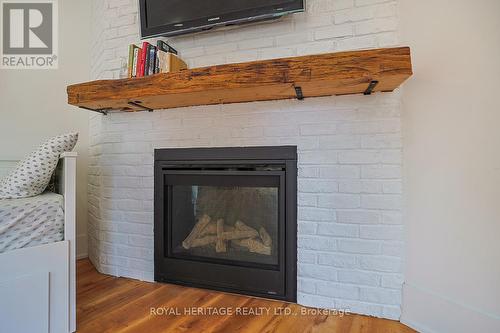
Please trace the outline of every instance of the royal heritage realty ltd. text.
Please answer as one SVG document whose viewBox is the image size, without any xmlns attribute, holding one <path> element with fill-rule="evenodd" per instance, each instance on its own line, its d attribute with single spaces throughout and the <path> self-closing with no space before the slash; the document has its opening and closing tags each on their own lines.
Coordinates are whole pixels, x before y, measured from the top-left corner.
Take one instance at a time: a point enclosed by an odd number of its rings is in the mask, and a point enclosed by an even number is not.
<svg viewBox="0 0 500 333">
<path fill-rule="evenodd" d="M 152 316 L 224 316 L 230 316 L 234 315 L 239 316 L 254 316 L 269 315 L 292 316 L 328 315 L 342 316 L 349 315 L 350 311 L 347 309 L 334 310 L 301 307 L 296 309 L 289 307 L 151 307 L 149 313 Z"/>
</svg>

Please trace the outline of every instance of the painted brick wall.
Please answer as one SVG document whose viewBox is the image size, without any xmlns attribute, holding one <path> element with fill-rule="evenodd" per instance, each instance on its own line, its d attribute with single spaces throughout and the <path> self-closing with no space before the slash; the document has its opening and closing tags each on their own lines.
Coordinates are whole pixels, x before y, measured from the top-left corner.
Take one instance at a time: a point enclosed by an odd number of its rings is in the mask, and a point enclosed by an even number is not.
<svg viewBox="0 0 500 333">
<path fill-rule="evenodd" d="M 135 113 L 117 113 L 104 116 L 93 114 L 90 119 L 91 139 L 89 178 L 89 250 L 91 259 L 101 272 L 147 280 L 153 280 L 153 152 L 154 148 L 277 145 L 297 145 L 299 150 L 298 211 L 299 236 L 298 255 L 298 299 L 300 304 L 328 308 L 348 308 L 354 312 L 390 318 L 399 318 L 401 305 L 403 229 L 401 210 L 401 152 L 400 95 L 396 92 L 369 96 L 350 96 L 212 106 L 206 106 Z M 191 67 L 325 52 L 397 45 L 397 2 L 381 0 L 308 0 L 307 12 L 290 16 L 278 21 L 173 38 L 169 40 Z M 124 76 L 128 44 L 140 42 L 136 0 L 93 0 L 92 78 L 117 78 Z"/>
</svg>

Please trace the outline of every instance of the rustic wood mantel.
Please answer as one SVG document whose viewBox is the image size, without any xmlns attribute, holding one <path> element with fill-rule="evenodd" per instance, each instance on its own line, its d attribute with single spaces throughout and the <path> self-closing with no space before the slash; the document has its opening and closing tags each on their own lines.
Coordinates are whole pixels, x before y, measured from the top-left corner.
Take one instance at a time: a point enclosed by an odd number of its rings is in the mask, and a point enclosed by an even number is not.
<svg viewBox="0 0 500 333">
<path fill-rule="evenodd" d="M 354 94 L 393 91 L 412 75 L 410 47 L 379 49 L 333 53 L 222 65 L 191 69 L 178 72 L 157 74 L 140 78 L 108 80 L 101 80 L 67 86 L 68 100 L 69 104 L 104 113 L 111 110 L 132 111 L 163 109 L 201 105 L 258 101 Z"/>
</svg>

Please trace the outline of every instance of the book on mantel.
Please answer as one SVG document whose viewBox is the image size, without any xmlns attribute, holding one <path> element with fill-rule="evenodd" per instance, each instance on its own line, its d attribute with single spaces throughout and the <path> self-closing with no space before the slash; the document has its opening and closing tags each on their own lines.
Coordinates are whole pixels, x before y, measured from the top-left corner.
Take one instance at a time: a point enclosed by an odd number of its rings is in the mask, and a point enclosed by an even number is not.
<svg viewBox="0 0 500 333">
<path fill-rule="evenodd" d="M 128 77 L 131 78 L 136 76 L 137 70 L 137 58 L 139 53 L 141 49 L 137 46 L 133 44 L 132 43 L 129 47 L 129 51 L 128 72 Z"/>
<path fill-rule="evenodd" d="M 129 45 L 128 74 L 128 78 L 141 77 L 161 73 L 168 73 L 187 69 L 187 66 L 185 62 L 177 56 L 177 50 L 176 50 L 168 44 L 163 41 L 157 41 L 157 46 L 152 45 L 148 42 L 143 42 L 141 48 L 133 44 Z"/>
</svg>

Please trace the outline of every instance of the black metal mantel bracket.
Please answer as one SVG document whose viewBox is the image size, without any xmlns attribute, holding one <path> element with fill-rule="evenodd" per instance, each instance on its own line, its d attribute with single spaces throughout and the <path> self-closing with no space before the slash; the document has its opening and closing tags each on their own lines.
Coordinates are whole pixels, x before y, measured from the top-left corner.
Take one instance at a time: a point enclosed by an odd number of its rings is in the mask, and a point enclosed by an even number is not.
<svg viewBox="0 0 500 333">
<path fill-rule="evenodd" d="M 149 112 L 153 112 L 154 110 L 154 109 L 147 107 L 143 105 L 142 105 L 140 101 L 129 101 L 128 104 L 132 106 L 139 107 L 137 108 L 142 108 L 143 110 L 147 110 Z"/>
<path fill-rule="evenodd" d="M 369 84 L 367 88 L 363 94 L 366 95 L 371 95 L 375 87 L 378 85 L 379 81 L 375 80 L 372 80 Z"/>
<path fill-rule="evenodd" d="M 303 100 L 304 98 L 302 90 L 303 89 L 299 86 L 294 86 L 295 91 L 296 95 L 296 98 L 299 100 Z"/>
<path fill-rule="evenodd" d="M 107 115 L 108 113 L 108 111 L 112 110 L 108 108 L 98 109 L 94 109 L 83 106 L 79 106 L 79 108 L 85 109 L 91 111 L 97 112 L 103 114 L 103 115 Z"/>
<path fill-rule="evenodd" d="M 141 102 L 137 101 L 129 101 L 127 104 L 134 107 L 140 108 L 141 110 L 145 110 L 149 112 L 153 112 L 155 110 L 154 109 L 147 107 L 139 103 Z M 104 115 L 108 115 L 109 111 L 110 111 L 114 110 L 112 108 L 94 109 L 87 107 L 83 106 L 79 106 L 79 108 L 85 109 L 91 111 L 97 112 L 102 114 Z"/>
</svg>

